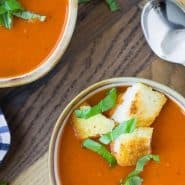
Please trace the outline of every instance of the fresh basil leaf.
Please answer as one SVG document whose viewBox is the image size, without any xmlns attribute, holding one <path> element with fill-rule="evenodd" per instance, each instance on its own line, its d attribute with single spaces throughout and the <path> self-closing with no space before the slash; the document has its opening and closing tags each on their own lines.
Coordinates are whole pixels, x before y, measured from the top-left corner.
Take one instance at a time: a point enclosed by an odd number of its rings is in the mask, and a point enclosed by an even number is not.
<svg viewBox="0 0 185 185">
<path fill-rule="evenodd" d="M 120 124 L 110 132 L 101 136 L 99 140 L 100 142 L 104 144 L 108 144 L 117 138 L 121 135 L 125 133 L 130 133 L 134 131 L 136 127 L 136 124 L 137 122 L 135 118 L 133 118 L 129 120 L 124 122 L 125 123 Z"/>
<path fill-rule="evenodd" d="M 111 11 L 114 12 L 119 10 L 120 8 L 119 4 L 118 4 L 117 0 L 105 0 L 105 1 L 108 5 Z M 79 4 L 82 4 L 90 2 L 92 0 L 78 0 Z"/>
<path fill-rule="evenodd" d="M 45 21 L 46 17 L 47 16 L 44 16 L 34 13 L 24 10 L 24 9 L 20 3 L 16 0 L 0 0 L 0 25 L 1 25 L 8 29 L 11 29 L 13 22 L 13 16 L 14 16 L 27 20 L 37 19 L 42 22 Z"/>
<path fill-rule="evenodd" d="M 90 2 L 92 0 L 79 0 L 77 1 L 81 4 Z"/>
<path fill-rule="evenodd" d="M 118 11 L 120 8 L 119 4 L 118 4 L 117 0 L 106 0 L 106 4 L 107 3 L 109 7 L 112 12 Z"/>
<path fill-rule="evenodd" d="M 44 22 L 46 20 L 46 16 L 41 15 L 27 11 L 20 11 L 18 12 L 14 12 L 13 15 L 19 18 L 21 18 L 27 20 L 32 20 L 36 19 L 42 22 Z"/>
<path fill-rule="evenodd" d="M 128 177 L 134 176 L 137 175 L 142 172 L 144 167 L 146 163 L 152 159 L 157 162 L 160 162 L 160 159 L 158 155 L 149 154 L 147 155 L 146 155 L 140 158 L 137 163 L 136 166 L 135 170 L 134 171 L 130 173 Z"/>
<path fill-rule="evenodd" d="M 0 7 L 0 15 L 6 13 L 7 11 L 5 7 L 1 6 Z"/>
<path fill-rule="evenodd" d="M 23 10 L 23 8 L 21 4 L 16 0 L 5 0 L 3 4 L 4 5 L 0 5 L 2 6 L 8 11 L 14 11 Z"/>
<path fill-rule="evenodd" d="M 137 176 L 133 176 L 132 178 L 128 178 L 124 185 L 141 185 L 143 181 L 143 179 L 141 177 Z"/>
<path fill-rule="evenodd" d="M 95 105 L 95 106 L 87 108 L 85 108 L 81 110 L 80 109 L 75 111 L 75 113 L 78 118 L 82 118 L 87 119 L 91 117 L 96 115 L 102 111 L 100 110 L 98 105 Z"/>
<path fill-rule="evenodd" d="M 141 184 L 143 180 L 138 176 L 143 170 L 145 165 L 146 165 L 146 163 L 152 159 L 157 162 L 160 162 L 160 159 L 158 155 L 151 154 L 147 154 L 149 155 L 146 155 L 140 158 L 137 163 L 136 166 L 135 170 L 130 173 L 129 174 L 126 179 L 125 181 L 121 181 L 121 185 L 139 185 Z"/>
<path fill-rule="evenodd" d="M 116 88 L 114 88 L 110 90 L 107 95 L 103 100 L 98 103 L 100 104 L 98 104 L 101 110 L 101 112 L 104 112 L 109 110 L 115 106 L 117 98 L 117 92 Z"/>
<path fill-rule="evenodd" d="M 3 18 L 1 14 L 0 16 L 0 25 L 3 26 L 4 26 Z"/>
<path fill-rule="evenodd" d="M 8 185 L 8 182 L 4 181 L 0 181 L 0 185 Z"/>
<path fill-rule="evenodd" d="M 8 29 L 11 29 L 12 28 L 13 20 L 12 14 L 9 12 L 3 14 L 1 15 L 2 19 L 1 17 L 1 22 L 4 27 Z"/>
<path fill-rule="evenodd" d="M 117 92 L 115 88 L 114 88 L 110 90 L 104 99 L 103 99 L 96 105 L 92 107 L 87 108 L 80 110 L 80 109 L 75 111 L 75 113 L 78 118 L 82 118 L 87 119 L 98 114 L 109 110 L 115 106 L 117 98 Z"/>
<path fill-rule="evenodd" d="M 84 139 L 82 146 L 92 151 L 97 153 L 101 156 L 108 162 L 110 166 L 115 166 L 117 162 L 116 161 L 116 160 L 112 154 L 101 144 L 91 139 L 86 139 L 85 141 Z"/>
</svg>

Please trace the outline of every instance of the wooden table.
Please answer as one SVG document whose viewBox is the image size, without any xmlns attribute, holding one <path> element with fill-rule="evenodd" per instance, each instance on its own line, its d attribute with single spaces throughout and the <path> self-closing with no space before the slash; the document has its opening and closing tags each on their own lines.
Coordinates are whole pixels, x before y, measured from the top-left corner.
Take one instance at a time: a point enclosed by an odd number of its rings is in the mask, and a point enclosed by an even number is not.
<svg viewBox="0 0 185 185">
<path fill-rule="evenodd" d="M 163 83 L 175 89 L 185 96 L 185 67 L 165 62 L 156 57 L 149 48 L 142 33 L 140 25 L 140 17 L 141 11 L 138 5 L 139 1 L 135 0 L 121 0 L 120 2 L 122 7 L 120 12 L 115 13 L 111 13 L 102 0 L 93 0 L 90 4 L 80 6 L 79 9 L 78 19 L 75 32 L 67 51 L 59 63 L 48 75 L 34 83 L 20 87 L 0 90 L 0 103 L 9 123 L 12 133 L 12 146 L 8 156 L 0 169 L 0 178 L 10 181 L 14 185 L 45 185 L 49 184 L 48 179 L 47 154 L 51 133 L 55 123 L 61 112 L 70 100 L 82 90 L 95 82 L 112 77 L 133 76 L 137 76 L 155 80 Z"/>
</svg>

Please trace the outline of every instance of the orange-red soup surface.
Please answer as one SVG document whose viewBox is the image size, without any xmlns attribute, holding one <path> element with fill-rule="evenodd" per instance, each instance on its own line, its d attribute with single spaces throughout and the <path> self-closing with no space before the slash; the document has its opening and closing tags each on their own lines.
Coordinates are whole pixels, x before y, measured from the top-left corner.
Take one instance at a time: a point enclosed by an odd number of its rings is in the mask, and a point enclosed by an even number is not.
<svg viewBox="0 0 185 185">
<path fill-rule="evenodd" d="M 144 180 L 143 185 L 175 185 L 173 184 L 184 185 L 185 183 L 185 116 L 185 112 L 174 102 L 169 98 L 160 114 L 153 124 L 154 130 L 152 142 L 152 154 L 159 154 L 161 160 L 159 164 L 151 161 L 145 166 L 144 171 L 141 175 Z M 118 166 L 114 168 L 110 168 L 105 160 L 100 157 L 99 155 L 81 147 L 81 141 L 78 140 L 75 135 L 69 118 L 69 120 L 65 127 L 60 141 L 59 162 L 59 177 L 62 185 L 119 185 L 120 179 L 125 178 L 128 174 L 128 173 L 134 169 L 134 167 L 122 167 Z M 101 92 L 98 96 L 94 96 L 88 101 L 92 104 L 94 104 L 101 99 L 105 94 Z"/>
<path fill-rule="evenodd" d="M 68 0 L 19 0 L 24 7 L 30 11 L 48 16 L 46 22 L 32 21 L 25 21 L 21 19 L 15 18 L 14 21 L 13 27 L 10 31 L 0 26 L 0 42 L 1 40 L 0 49 L 0 77 L 10 77 L 24 74 L 34 69 L 44 62 L 42 61 L 47 58 L 55 47 L 64 30 L 68 12 Z"/>
</svg>

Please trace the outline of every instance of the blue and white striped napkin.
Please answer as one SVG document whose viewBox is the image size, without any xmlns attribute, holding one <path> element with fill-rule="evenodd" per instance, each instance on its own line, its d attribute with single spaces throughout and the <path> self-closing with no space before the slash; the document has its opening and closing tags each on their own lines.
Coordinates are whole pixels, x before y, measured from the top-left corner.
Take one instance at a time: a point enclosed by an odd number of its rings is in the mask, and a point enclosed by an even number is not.
<svg viewBox="0 0 185 185">
<path fill-rule="evenodd" d="M 0 164 L 6 155 L 9 149 L 11 141 L 10 131 L 8 126 L 7 123 L 7 122 L 1 110 L 0 111 Z"/>
</svg>

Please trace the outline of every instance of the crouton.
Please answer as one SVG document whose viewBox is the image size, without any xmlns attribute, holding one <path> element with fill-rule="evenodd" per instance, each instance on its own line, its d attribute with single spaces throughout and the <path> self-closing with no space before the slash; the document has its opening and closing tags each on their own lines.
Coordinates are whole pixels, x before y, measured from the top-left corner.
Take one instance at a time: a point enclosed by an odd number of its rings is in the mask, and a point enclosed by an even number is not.
<svg viewBox="0 0 185 185">
<path fill-rule="evenodd" d="M 123 134 L 116 139 L 116 140 L 111 143 L 111 151 L 113 155 L 114 155 L 116 159 L 118 164 L 121 166 L 130 166 L 135 165 L 139 158 L 143 156 L 151 153 L 151 142 L 153 130 L 153 128 L 145 127 L 140 127 L 142 128 L 137 128 L 134 132 L 125 134 Z"/>
<path fill-rule="evenodd" d="M 79 118 L 77 117 L 75 113 L 73 113 L 72 118 L 72 123 L 74 127 L 75 132 L 78 138 L 83 139 L 91 137 L 97 137 L 108 132 L 112 131 L 113 127 L 114 129 L 115 124 L 113 120 L 107 118 L 103 115 L 102 114 L 98 114 L 94 116 L 87 119 Z M 91 106 L 81 106 L 83 107 L 79 107 L 82 109 L 90 107 Z"/>
<path fill-rule="evenodd" d="M 152 88 L 140 83 L 137 83 L 131 87 L 129 87 L 123 95 L 123 102 L 116 107 L 112 116 L 111 116 L 116 122 L 120 123 L 124 122 L 124 121 L 134 117 L 137 118 L 137 127 L 146 127 L 151 125 L 155 119 L 159 114 L 164 104 L 166 103 L 167 99 L 162 93 L 152 90 Z"/>
</svg>

